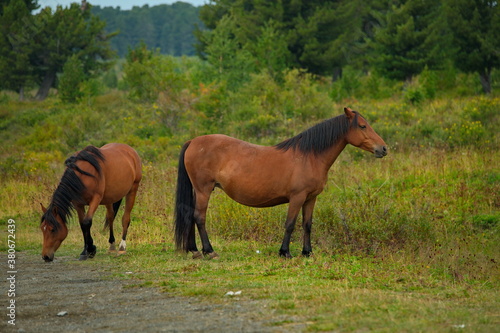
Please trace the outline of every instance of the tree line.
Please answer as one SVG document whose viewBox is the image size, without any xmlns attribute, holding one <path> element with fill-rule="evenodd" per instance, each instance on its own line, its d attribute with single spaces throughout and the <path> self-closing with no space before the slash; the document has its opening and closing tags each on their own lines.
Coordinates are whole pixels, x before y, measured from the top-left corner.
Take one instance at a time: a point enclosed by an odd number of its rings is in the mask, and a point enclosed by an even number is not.
<svg viewBox="0 0 500 333">
<path fill-rule="evenodd" d="M 342 76 L 343 70 L 347 65 L 366 72 L 375 71 L 388 78 L 409 81 L 425 69 L 440 70 L 450 62 L 460 70 L 469 73 L 478 73 L 485 93 L 491 92 L 491 71 L 500 66 L 500 16 L 497 0 L 285 0 L 277 1 L 255 0 L 214 0 L 200 9 L 200 17 L 208 30 L 197 31 L 199 53 L 222 72 L 238 68 L 264 69 L 278 74 L 284 67 L 303 68 L 314 74 L 331 76 L 334 80 Z"/>
<path fill-rule="evenodd" d="M 389 79 L 408 81 L 425 70 L 439 70 L 451 64 L 463 72 L 478 73 L 484 92 L 491 93 L 491 72 L 500 66 L 500 20 L 497 0 L 284 0 L 278 1 L 256 0 L 213 0 L 199 8 L 180 2 L 170 5 L 135 7 L 130 11 L 110 8 L 93 7 L 84 0 L 81 4 L 74 3 L 65 8 L 59 6 L 54 10 L 48 7 L 36 12 L 39 8 L 37 0 L 0 0 L 0 88 L 19 92 L 22 99 L 25 88 L 39 87 L 36 98 L 44 100 L 50 88 L 57 85 L 65 67 L 83 78 L 94 78 L 106 71 L 118 55 L 122 57 L 141 41 L 150 49 L 177 56 L 196 54 L 212 66 L 215 80 L 224 80 L 230 87 L 237 87 L 253 73 L 265 72 L 278 81 L 282 80 L 285 70 L 292 69 L 304 70 L 312 74 L 337 80 L 341 78 L 346 68 L 353 68 L 367 73 L 376 72 Z M 67 77 L 61 82 L 76 82 Z"/>
<path fill-rule="evenodd" d="M 199 7 L 195 7 L 190 4 L 182 2 L 177 2 L 171 5 L 159 5 L 152 7 L 145 5 L 141 7 L 134 7 L 130 10 L 123 10 L 119 7 L 113 8 L 96 6 L 92 7 L 91 12 L 102 20 L 106 22 L 105 31 L 108 33 L 119 32 L 110 42 L 111 47 L 115 50 L 120 58 L 124 58 L 131 47 L 137 46 L 141 41 L 151 49 L 159 49 L 162 54 L 167 54 L 175 56 L 180 56 L 184 55 L 191 56 L 195 55 L 195 47 L 196 39 L 193 33 L 196 26 L 202 27 L 202 23 L 199 17 Z"/>
</svg>

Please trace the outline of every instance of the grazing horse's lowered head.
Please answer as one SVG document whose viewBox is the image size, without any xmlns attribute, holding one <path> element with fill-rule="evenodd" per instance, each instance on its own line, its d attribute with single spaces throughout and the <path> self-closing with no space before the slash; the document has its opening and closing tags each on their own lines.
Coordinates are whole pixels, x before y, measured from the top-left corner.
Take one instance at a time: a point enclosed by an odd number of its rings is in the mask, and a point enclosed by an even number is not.
<svg viewBox="0 0 500 333">
<path fill-rule="evenodd" d="M 45 208 L 41 203 L 41 206 L 43 213 L 40 226 L 43 235 L 43 239 L 42 258 L 47 262 L 51 262 L 54 258 L 54 254 L 68 235 L 68 229 L 66 223 L 62 217 L 58 213 L 58 207 L 49 207 L 49 209 Z"/>
</svg>

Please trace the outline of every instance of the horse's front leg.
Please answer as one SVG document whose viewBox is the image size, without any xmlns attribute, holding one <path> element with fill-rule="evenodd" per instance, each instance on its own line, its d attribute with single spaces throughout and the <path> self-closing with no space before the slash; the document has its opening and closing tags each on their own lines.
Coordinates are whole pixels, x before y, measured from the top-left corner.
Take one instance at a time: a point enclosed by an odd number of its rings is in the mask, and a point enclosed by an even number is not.
<svg viewBox="0 0 500 333">
<path fill-rule="evenodd" d="M 89 208 L 87 212 L 80 221 L 81 228 L 84 239 L 84 247 L 79 259 L 80 260 L 85 260 L 89 258 L 93 258 L 95 255 L 97 250 L 95 245 L 93 244 L 93 240 L 91 236 L 91 232 L 90 232 L 92 224 L 92 219 L 95 212 L 96 211 L 100 201 L 100 200 L 92 200 L 90 204 L 89 203 Z M 83 205 L 82 207 L 82 213 L 83 211 Z M 80 212 L 79 217 L 80 219 Z"/>
<path fill-rule="evenodd" d="M 306 201 L 302 207 L 303 221 L 303 249 L 302 254 L 308 258 L 312 252 L 311 239 L 312 220 L 313 212 L 316 200 L 314 197 L 313 199 Z"/>
<path fill-rule="evenodd" d="M 292 258 L 289 247 L 290 243 L 291 236 L 294 230 L 296 221 L 298 216 L 298 214 L 302 205 L 303 201 L 297 200 L 290 201 L 289 205 L 286 222 L 285 223 L 285 232 L 283 240 L 281 247 L 279 251 L 280 256 L 287 258 Z"/>
</svg>

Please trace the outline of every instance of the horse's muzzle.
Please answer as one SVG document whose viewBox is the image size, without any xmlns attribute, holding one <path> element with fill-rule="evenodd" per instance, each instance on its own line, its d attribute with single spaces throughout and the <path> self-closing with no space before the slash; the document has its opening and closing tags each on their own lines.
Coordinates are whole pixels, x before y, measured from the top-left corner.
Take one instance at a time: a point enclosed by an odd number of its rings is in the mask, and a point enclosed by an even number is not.
<svg viewBox="0 0 500 333">
<path fill-rule="evenodd" d="M 377 158 L 381 158 L 387 155 L 387 146 L 380 146 L 376 148 L 374 153 Z"/>
<path fill-rule="evenodd" d="M 54 257 L 53 255 L 51 256 L 46 255 L 42 256 L 42 257 L 45 262 L 52 262 Z"/>
</svg>

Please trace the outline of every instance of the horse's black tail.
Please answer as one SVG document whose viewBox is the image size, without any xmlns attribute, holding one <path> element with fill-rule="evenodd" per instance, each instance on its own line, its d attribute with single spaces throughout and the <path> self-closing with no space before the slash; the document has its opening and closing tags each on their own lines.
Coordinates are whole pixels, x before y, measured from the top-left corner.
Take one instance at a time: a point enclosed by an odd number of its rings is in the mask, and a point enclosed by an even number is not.
<svg viewBox="0 0 500 333">
<path fill-rule="evenodd" d="M 123 198 L 118 201 L 114 203 L 113 204 L 112 209 L 113 207 L 114 217 L 115 219 L 118 212 L 120 206 L 122 202 Z M 109 228 L 109 221 L 106 217 L 105 219 L 104 226 L 103 230 L 105 230 Z"/>
<path fill-rule="evenodd" d="M 187 149 L 189 147 L 190 141 L 188 141 L 182 148 L 179 159 L 178 174 L 176 194 L 175 213 L 175 241 L 177 249 L 183 250 L 188 252 L 188 237 L 194 221 L 195 199 L 192 184 L 184 164 L 184 156 Z"/>
</svg>

